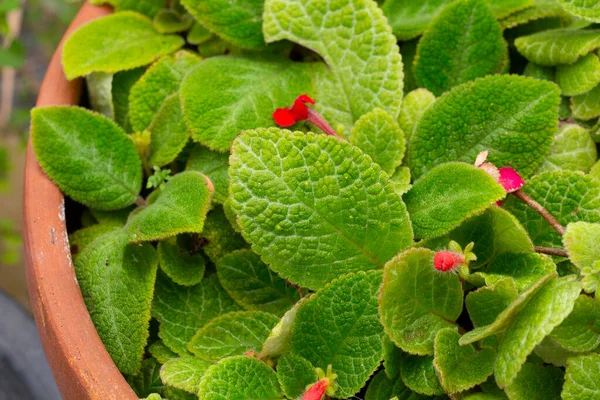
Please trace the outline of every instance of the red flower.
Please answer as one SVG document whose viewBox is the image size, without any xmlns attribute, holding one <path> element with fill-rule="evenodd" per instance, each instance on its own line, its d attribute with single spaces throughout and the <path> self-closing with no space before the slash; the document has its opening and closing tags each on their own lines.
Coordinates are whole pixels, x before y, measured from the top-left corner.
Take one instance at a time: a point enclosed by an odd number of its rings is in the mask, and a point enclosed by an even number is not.
<svg viewBox="0 0 600 400">
<path fill-rule="evenodd" d="M 465 263 L 465 256 L 451 251 L 440 251 L 435 254 L 434 259 L 434 268 L 440 272 L 444 272 L 453 271 Z"/>
<path fill-rule="evenodd" d="M 273 115 L 274 120 L 278 125 L 283 127 L 287 127 L 291 126 L 297 122 L 308 119 L 309 113 L 308 106 L 307 108 L 306 104 L 315 104 L 315 101 L 305 94 L 304 94 L 297 97 L 292 107 L 286 108 L 280 108 L 276 109 Z"/>
<path fill-rule="evenodd" d="M 503 186 L 503 187 L 507 193 L 511 193 L 516 191 L 523 187 L 525 183 L 521 176 L 514 169 L 510 167 L 503 167 L 499 169 L 499 174 L 498 183 Z"/>
<path fill-rule="evenodd" d="M 321 400 L 326 391 L 330 384 L 330 380 L 327 378 L 323 378 L 308 388 L 306 392 L 302 396 L 301 400 Z"/>
</svg>

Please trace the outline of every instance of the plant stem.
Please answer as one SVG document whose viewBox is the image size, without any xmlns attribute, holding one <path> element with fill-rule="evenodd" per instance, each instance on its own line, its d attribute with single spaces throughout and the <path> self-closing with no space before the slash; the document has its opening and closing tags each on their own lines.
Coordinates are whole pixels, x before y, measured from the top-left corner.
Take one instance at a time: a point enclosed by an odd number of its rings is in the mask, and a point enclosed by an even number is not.
<svg viewBox="0 0 600 400">
<path fill-rule="evenodd" d="M 333 128 L 327 123 L 323 117 L 313 110 L 309 108 L 308 113 L 307 122 L 311 123 L 328 135 L 336 137 L 339 140 L 343 140 L 343 138 L 337 134 Z"/>
<path fill-rule="evenodd" d="M 531 197 L 519 189 L 512 194 L 532 208 L 544 218 L 561 236 L 564 235 L 565 229 L 545 208 Z"/>
<path fill-rule="evenodd" d="M 141 206 L 146 206 L 147 204 L 146 200 L 142 197 L 138 195 L 136 198 L 136 202 L 135 200 L 136 205 Z"/>
<path fill-rule="evenodd" d="M 534 250 L 539 253 L 551 255 L 564 257 L 568 258 L 568 254 L 565 250 L 553 248 L 544 247 L 538 246 L 534 246 Z"/>
</svg>

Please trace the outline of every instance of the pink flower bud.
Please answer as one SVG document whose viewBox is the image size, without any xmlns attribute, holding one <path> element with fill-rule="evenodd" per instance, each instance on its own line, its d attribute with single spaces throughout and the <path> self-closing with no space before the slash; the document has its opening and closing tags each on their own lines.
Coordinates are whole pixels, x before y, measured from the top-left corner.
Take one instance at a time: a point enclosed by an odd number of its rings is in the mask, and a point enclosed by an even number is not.
<svg viewBox="0 0 600 400">
<path fill-rule="evenodd" d="M 301 399 L 304 400 L 321 400 L 326 391 L 330 384 L 330 380 L 327 378 L 323 378 L 308 388 L 306 392 L 303 395 Z"/>
<path fill-rule="evenodd" d="M 453 271 L 465 263 L 465 255 L 449 251 L 440 251 L 435 254 L 434 259 L 434 268 L 439 271 L 444 272 Z"/>
<path fill-rule="evenodd" d="M 503 167 L 499 169 L 500 176 L 497 182 L 504 187 L 507 193 L 512 193 L 523 187 L 525 183 L 521 176 L 511 167 Z"/>
</svg>

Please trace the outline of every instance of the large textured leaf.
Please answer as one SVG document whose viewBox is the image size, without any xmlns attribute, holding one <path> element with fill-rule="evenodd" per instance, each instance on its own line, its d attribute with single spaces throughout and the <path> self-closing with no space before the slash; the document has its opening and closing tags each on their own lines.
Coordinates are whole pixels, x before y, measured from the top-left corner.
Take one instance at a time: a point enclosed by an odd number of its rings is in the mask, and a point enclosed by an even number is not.
<svg viewBox="0 0 600 400">
<path fill-rule="evenodd" d="M 463 163 L 447 163 L 434 168 L 427 173 L 414 183 L 413 187 L 403 196 L 410 215 L 414 231 L 416 237 L 424 239 L 442 235 L 447 233 L 469 217 L 475 214 L 480 213 L 497 201 L 505 197 L 505 191 L 492 177 L 482 170 Z"/>
<path fill-rule="evenodd" d="M 517 376 L 511 384 L 506 386 L 505 390 L 510 399 L 545 400 L 560 400 L 562 385 L 564 382 L 564 373 L 561 369 L 551 366 L 546 366 L 530 363 L 526 363 Z"/>
<path fill-rule="evenodd" d="M 557 83 L 561 89 L 563 96 L 573 96 L 583 94 L 589 91 L 600 83 L 600 59 L 596 54 L 592 53 L 581 58 L 575 63 L 571 65 L 562 65 L 557 67 L 556 72 L 556 79 Z"/>
<path fill-rule="evenodd" d="M 310 64 L 279 60 L 270 60 L 254 58 L 218 57 L 204 61 L 185 78 L 182 84 L 181 93 L 185 120 L 192 133 L 193 139 L 214 150 L 224 152 L 229 150 L 232 141 L 241 131 L 254 128 L 275 126 L 272 115 L 276 108 L 291 105 L 296 97 L 303 93 L 313 94 Z"/>
<path fill-rule="evenodd" d="M 575 96 L 571 99 L 571 108 L 574 119 L 575 118 L 583 120 L 589 120 L 600 116 L 600 84 L 593 89 L 583 95 Z"/>
<path fill-rule="evenodd" d="M 557 30 L 548 30 L 521 37 L 515 40 L 515 45 L 518 51 L 527 59 L 540 65 L 552 66 L 562 64 L 573 64 L 581 57 L 593 51 L 600 46 L 600 30 L 555 29 Z"/>
<path fill-rule="evenodd" d="M 189 392 L 194 394 L 197 393 L 199 384 L 202 376 L 212 364 L 212 363 L 196 357 L 185 356 L 180 358 L 176 358 L 169 360 L 161 367 L 160 372 L 161 379 L 164 383 Z"/>
<path fill-rule="evenodd" d="M 280 358 L 277 365 L 277 377 L 284 393 L 288 398 L 292 399 L 299 398 L 306 391 L 306 387 L 318 381 L 318 377 L 315 369 L 308 360 L 293 353 L 287 353 Z"/>
<path fill-rule="evenodd" d="M 181 108 L 179 95 L 175 94 L 167 98 L 153 119 L 148 129 L 151 134 L 149 164 L 155 166 L 163 166 L 169 164 L 175 160 L 190 138 L 190 134 L 184 122 Z"/>
<path fill-rule="evenodd" d="M 221 287 L 215 275 L 206 276 L 199 284 L 190 287 L 178 286 L 165 275 L 159 272 L 152 307 L 152 314 L 160 323 L 159 336 L 169 348 L 181 355 L 188 354 L 186 347 L 196 331 L 214 318 L 225 313 L 239 310 L 239 308 Z"/>
<path fill-rule="evenodd" d="M 236 356 L 227 358 L 209 368 L 203 376 L 199 386 L 198 396 L 204 400 L 256 399 L 267 400 L 278 400 L 282 398 L 281 389 L 277 380 L 275 371 L 262 361 L 251 357 L 243 356 Z"/>
<path fill-rule="evenodd" d="M 444 388 L 440 385 L 440 380 L 433 363 L 433 356 L 428 356 L 406 355 L 401 359 L 401 378 L 405 385 L 411 390 L 417 393 L 429 396 L 444 394 Z"/>
<path fill-rule="evenodd" d="M 401 57 L 394 37 L 384 15 L 373 0 L 350 0 L 341 4 L 328 1 L 292 0 L 266 0 L 263 31 L 267 42 L 287 39 L 315 51 L 322 56 L 330 70 L 321 70 L 321 76 L 317 78 L 318 83 L 316 97 L 319 101 L 317 109 L 323 111 L 324 117 L 335 123 L 344 124 L 349 133 L 352 123 L 375 108 L 380 108 L 388 112 L 393 118 L 397 118 L 402 98 L 403 75 Z"/>
<path fill-rule="evenodd" d="M 89 207 L 106 210 L 124 208 L 134 202 L 141 188 L 142 171 L 140 158 L 134 145 L 127 136 L 116 124 L 105 117 L 80 108 L 72 107 L 35 108 L 32 112 L 32 142 L 37 158 L 45 172 L 61 189 L 67 195 Z"/>
<path fill-rule="evenodd" d="M 280 321 L 275 315 L 257 311 L 243 311 L 229 313 L 216 318 L 197 331 L 188 345 L 188 349 L 198 357 L 215 362 L 230 356 L 242 355 L 253 349 L 257 354 L 273 328 Z"/>
<path fill-rule="evenodd" d="M 588 173 L 597 160 L 597 153 L 596 144 L 592 139 L 588 131 L 579 125 L 575 124 L 565 124 L 560 128 L 559 132 L 555 135 L 550 154 L 541 166 L 540 171 L 565 170 L 579 171 Z"/>
<path fill-rule="evenodd" d="M 377 296 L 381 282 L 381 274 L 378 270 L 366 273 L 362 272 L 347 275 L 336 280 L 318 292 L 299 307 L 292 331 L 291 348 L 293 352 L 305 358 L 315 366 L 325 370 L 331 364 L 339 386 L 335 395 L 343 398 L 352 396 L 362 388 L 370 376 L 377 368 L 382 358 L 382 343 L 383 331 L 377 310 Z"/>
<path fill-rule="evenodd" d="M 62 55 L 62 61 L 67 78 L 72 79 L 94 72 L 104 72 L 111 73 L 136 68 L 150 63 L 159 57 L 172 52 L 183 46 L 184 41 L 181 37 L 173 35 L 161 35 L 154 30 L 151 20 L 134 12 L 120 12 L 91 22 L 83 26 L 73 33 L 65 43 Z"/>
<path fill-rule="evenodd" d="M 586 295 L 580 295 L 576 301 L 572 312 L 561 324 L 552 331 L 550 338 L 569 351 L 580 352 L 584 352 L 591 351 L 600 345 L 600 302 Z"/>
<path fill-rule="evenodd" d="M 552 83 L 516 76 L 491 76 L 458 86 L 438 99 L 424 114 L 411 140 L 406 161 L 415 177 L 419 177 L 437 164 L 450 161 L 474 162 L 477 155 L 484 150 L 489 150 L 489 160 L 499 166 L 510 165 L 523 175 L 530 175 L 548 154 L 556 126 L 560 96 L 559 89 Z"/>
<path fill-rule="evenodd" d="M 433 262 L 434 252 L 427 249 L 412 249 L 400 255 L 389 262 L 385 265 L 383 284 L 379 301 L 379 308 L 381 319 L 387 333 L 394 342 L 405 351 L 415 354 L 434 354 L 434 339 L 438 331 L 447 327 L 454 327 L 456 320 L 462 311 L 463 295 L 461 284 L 457 275 L 451 273 L 441 274 L 433 268 Z"/>
<path fill-rule="evenodd" d="M 563 7 L 571 13 L 584 19 L 596 22 L 600 22 L 600 3 L 594 1 L 582 0 L 557 0 Z"/>
<path fill-rule="evenodd" d="M 205 174 L 211 181 L 214 187 L 213 202 L 223 204 L 228 196 L 228 192 L 229 178 L 228 174 L 229 160 L 229 154 L 218 153 L 198 144 L 192 151 L 188 159 L 186 167 L 187 170 L 194 170 Z"/>
<path fill-rule="evenodd" d="M 125 229 L 130 233 L 130 242 L 136 242 L 160 240 L 186 232 L 198 233 L 202 232 L 212 193 L 212 185 L 206 176 L 194 171 L 178 173 L 163 186 L 160 192 L 153 202 L 130 218 Z"/>
<path fill-rule="evenodd" d="M 556 272 L 556 266 L 549 257 L 535 253 L 514 253 L 508 252 L 497 256 L 484 272 L 476 272 L 485 279 L 487 285 L 490 285 L 500 280 L 508 277 L 514 280 L 517 289 L 520 293 L 525 290 L 535 283 L 544 276 L 551 273 Z"/>
<path fill-rule="evenodd" d="M 564 245 L 569 254 L 569 258 L 579 269 L 590 268 L 599 269 L 595 266 L 600 258 L 600 224 L 596 223 L 579 222 L 575 222 L 567 225 L 563 240 Z"/>
<path fill-rule="evenodd" d="M 426 88 L 438 96 L 450 89 L 463 83 L 491 74 L 499 73 L 506 61 L 507 48 L 503 38 L 501 30 L 491 10 L 484 0 L 460 0 L 447 7 L 433 20 L 421 39 L 418 46 L 414 72 L 420 87 Z"/>
<path fill-rule="evenodd" d="M 381 268 L 387 260 L 412 243 L 412 234 L 407 212 L 400 197 L 387 182 L 387 175 L 357 148 L 330 136 L 299 133 L 276 129 L 259 129 L 243 133 L 233 142 L 230 172 L 232 204 L 246 240 L 253 244 L 253 248 L 272 269 L 292 282 L 314 289 L 322 287 L 328 282 L 345 273 Z"/>
<path fill-rule="evenodd" d="M 78 256 L 75 262 L 75 270 L 81 291 L 97 331 L 111 357 L 121 372 L 132 375 L 138 371 L 148 336 L 150 312 L 158 261 L 154 248 L 148 245 L 128 245 L 126 233 L 118 230 L 99 237 Z"/>
<path fill-rule="evenodd" d="M 535 199 L 561 223 L 565 226 L 571 222 L 582 221 L 596 223 L 600 223 L 600 182 L 581 173 L 566 171 L 558 172 L 545 172 L 531 179 L 522 190 Z M 514 214 L 521 222 L 529 234 L 535 245 L 550 247 L 562 247 L 562 241 L 560 236 L 539 214 L 526 205 L 515 198 L 509 197 L 505 203 L 506 209 Z"/>
<path fill-rule="evenodd" d="M 269 267 L 260 260 L 259 256 L 249 250 L 237 250 L 223 257 L 217 263 L 217 273 L 221 284 L 228 293 L 239 305 L 248 310 L 260 310 L 281 316 L 300 299 L 297 289 L 288 285 L 286 281 L 282 279 L 269 269 Z"/>
<path fill-rule="evenodd" d="M 600 373 L 600 354 L 589 354 L 571 358 L 567 361 L 567 365 L 565 378 L 565 383 L 562 394 L 563 400 L 571 400 L 596 399 L 600 394 L 600 382 L 597 378 Z"/>
</svg>

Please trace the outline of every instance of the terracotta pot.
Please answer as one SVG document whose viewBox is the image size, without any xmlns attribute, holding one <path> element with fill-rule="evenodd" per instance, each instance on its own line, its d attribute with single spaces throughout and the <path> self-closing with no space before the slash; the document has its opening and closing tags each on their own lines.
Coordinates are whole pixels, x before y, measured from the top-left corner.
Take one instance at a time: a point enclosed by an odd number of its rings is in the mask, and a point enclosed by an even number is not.
<svg viewBox="0 0 600 400">
<path fill-rule="evenodd" d="M 30 301 L 46 355 L 58 386 L 65 400 L 104 399 L 132 400 L 137 398 L 107 353 L 95 329 L 82 298 L 72 263 L 65 221 L 64 200 L 62 193 L 42 171 L 36 159 L 30 142 L 27 151 L 24 196 L 24 234 L 27 262 L 27 273 Z M 81 80 L 67 82 L 60 62 L 62 46 L 61 42 L 51 61 L 38 97 L 37 106 L 68 105 L 79 103 L 81 91 Z M 111 8 L 93 6 L 85 3 L 68 29 L 63 40 L 78 27 L 85 23 L 111 13 Z"/>
</svg>

